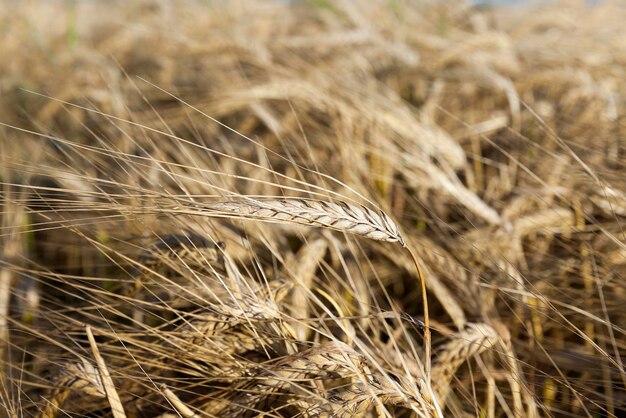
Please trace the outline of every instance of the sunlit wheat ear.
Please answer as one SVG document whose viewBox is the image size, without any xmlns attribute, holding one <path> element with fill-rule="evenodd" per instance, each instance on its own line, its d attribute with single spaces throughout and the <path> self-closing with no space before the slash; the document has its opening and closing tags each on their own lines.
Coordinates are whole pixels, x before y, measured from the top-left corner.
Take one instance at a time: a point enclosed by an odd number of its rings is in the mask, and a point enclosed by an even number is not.
<svg viewBox="0 0 626 418">
<path fill-rule="evenodd" d="M 70 363 L 65 366 L 57 380 L 56 386 L 47 398 L 46 403 L 39 416 L 41 418 L 50 418 L 55 417 L 69 395 L 74 391 L 78 392 L 98 398 L 103 398 L 106 396 L 103 384 L 97 369 L 93 364 L 83 358 L 81 363 Z"/>
<path fill-rule="evenodd" d="M 404 246 L 406 245 L 398 227 L 388 215 L 381 211 L 376 211 L 360 205 L 354 205 L 343 202 L 338 203 L 304 199 L 284 199 L 260 200 L 247 199 L 239 201 L 220 202 L 203 205 L 208 209 L 217 213 L 241 218 L 262 220 L 272 222 L 292 223 L 304 225 L 321 227 L 362 236 L 374 240 L 390 242 L 397 242 Z"/>
<path fill-rule="evenodd" d="M 441 347 L 435 363 L 432 369 L 432 381 L 437 395 L 441 404 L 443 404 L 450 390 L 450 383 L 457 369 L 466 361 L 474 356 L 479 354 L 492 347 L 499 341 L 499 336 L 495 330 L 489 325 L 481 323 L 469 324 L 466 329 L 453 335 L 453 340 Z"/>
</svg>

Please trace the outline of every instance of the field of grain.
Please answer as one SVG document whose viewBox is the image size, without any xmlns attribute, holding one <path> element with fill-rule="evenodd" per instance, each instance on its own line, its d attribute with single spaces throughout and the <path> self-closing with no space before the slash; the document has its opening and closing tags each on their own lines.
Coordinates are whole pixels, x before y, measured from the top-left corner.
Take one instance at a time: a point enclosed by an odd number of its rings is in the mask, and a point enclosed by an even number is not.
<svg viewBox="0 0 626 418">
<path fill-rule="evenodd" d="M 574 1 L 492 8 L 459 1 L 368 0 L 230 1 L 6 1 L 0 3 L 0 417 L 532 417 L 624 417 L 626 410 L 626 6 L 623 1 Z"/>
</svg>

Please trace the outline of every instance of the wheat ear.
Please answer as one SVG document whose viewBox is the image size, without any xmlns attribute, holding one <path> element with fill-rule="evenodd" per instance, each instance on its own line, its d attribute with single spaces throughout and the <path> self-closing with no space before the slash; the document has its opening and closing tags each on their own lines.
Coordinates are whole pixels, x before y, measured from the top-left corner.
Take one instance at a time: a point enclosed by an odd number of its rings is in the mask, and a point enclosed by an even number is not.
<svg viewBox="0 0 626 418">
<path fill-rule="evenodd" d="M 82 358 L 80 363 L 67 363 L 59 376 L 55 387 L 47 401 L 46 405 L 40 413 L 38 418 L 54 418 L 65 401 L 72 391 L 79 391 L 92 396 L 102 398 L 106 397 L 104 388 L 98 371 L 92 363 Z"/>
<path fill-rule="evenodd" d="M 38 416 L 40 418 L 55 418 L 59 410 L 71 392 L 69 388 L 57 385 L 46 400 L 46 404 L 41 411 Z"/>
<path fill-rule="evenodd" d="M 443 404 L 449 392 L 450 388 L 449 384 L 457 369 L 466 361 L 472 357 L 479 354 L 495 345 L 499 340 L 499 336 L 495 330 L 489 325 L 482 323 L 468 324 L 466 329 L 454 334 L 454 339 L 443 346 L 439 351 L 436 362 L 432 371 L 432 376 L 436 392 L 440 402 Z"/>
<path fill-rule="evenodd" d="M 361 205 L 354 205 L 343 202 L 332 202 L 304 199 L 274 199 L 262 200 L 246 199 L 241 201 L 219 202 L 206 204 L 202 207 L 218 214 L 230 215 L 241 218 L 264 220 L 264 221 L 293 223 L 302 225 L 323 227 L 366 237 L 374 240 L 390 242 L 398 242 L 405 247 L 405 243 L 397 226 L 388 215 L 381 211 L 375 211 Z"/>
</svg>

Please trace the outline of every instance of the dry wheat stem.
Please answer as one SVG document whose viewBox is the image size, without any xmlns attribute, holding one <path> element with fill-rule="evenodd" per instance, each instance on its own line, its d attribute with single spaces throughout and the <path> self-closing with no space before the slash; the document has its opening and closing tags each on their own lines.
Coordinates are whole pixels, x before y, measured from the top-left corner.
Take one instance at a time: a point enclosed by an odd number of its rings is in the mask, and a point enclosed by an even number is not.
<svg viewBox="0 0 626 418">
<path fill-rule="evenodd" d="M 184 418 L 199 418 L 199 415 L 197 414 L 181 401 L 179 397 L 173 392 L 163 383 L 160 388 L 166 398 L 180 415 Z"/>
<path fill-rule="evenodd" d="M 109 401 L 114 418 L 127 418 L 122 405 L 122 404 L 111 377 L 105 362 L 100 353 L 98 348 L 90 326 L 86 326 L 86 331 L 91 348 L 98 367 L 98 371 L 106 394 Z"/>
</svg>

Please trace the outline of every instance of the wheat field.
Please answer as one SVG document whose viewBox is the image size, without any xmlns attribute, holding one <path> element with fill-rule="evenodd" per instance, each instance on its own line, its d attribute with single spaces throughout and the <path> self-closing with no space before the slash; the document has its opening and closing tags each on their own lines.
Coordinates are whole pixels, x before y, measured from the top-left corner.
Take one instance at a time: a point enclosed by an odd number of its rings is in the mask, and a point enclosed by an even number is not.
<svg viewBox="0 0 626 418">
<path fill-rule="evenodd" d="M 624 1 L 567 1 L 493 8 L 462 1 L 364 0 L 137 1 L 29 0 L 0 3 L 0 417 L 485 417 L 622 417 L 626 412 L 626 34 Z"/>
</svg>

